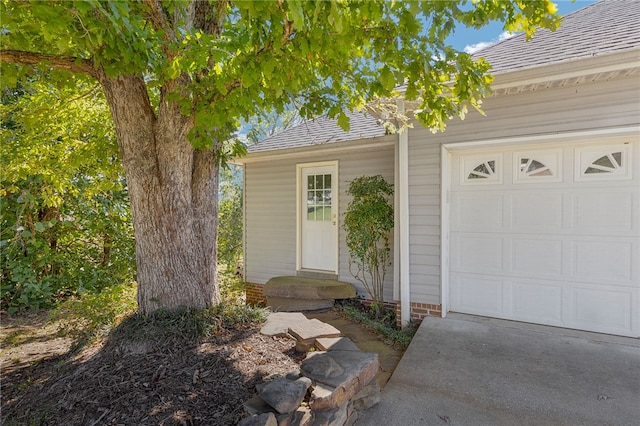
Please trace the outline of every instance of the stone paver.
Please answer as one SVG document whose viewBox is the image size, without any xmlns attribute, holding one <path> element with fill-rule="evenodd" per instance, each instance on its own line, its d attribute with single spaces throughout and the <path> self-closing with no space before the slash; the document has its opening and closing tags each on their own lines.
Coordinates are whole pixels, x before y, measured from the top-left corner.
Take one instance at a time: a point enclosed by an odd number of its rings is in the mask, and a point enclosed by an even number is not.
<svg viewBox="0 0 640 426">
<path fill-rule="evenodd" d="M 316 339 L 315 345 L 319 350 L 324 351 L 340 350 L 355 351 L 360 351 L 361 349 L 356 345 L 347 337 L 339 337 L 335 338 L 320 338 Z"/>
<path fill-rule="evenodd" d="M 340 330 L 317 319 L 311 319 L 303 322 L 299 322 L 294 324 L 290 324 L 289 329 L 289 333 L 298 339 L 306 341 L 312 339 L 316 339 L 322 337 L 340 337 Z"/>
<path fill-rule="evenodd" d="M 267 318 L 260 331 L 264 335 L 272 336 L 281 335 L 285 335 L 288 333 L 289 327 L 292 323 L 296 323 L 309 320 L 301 313 L 297 312 L 293 313 L 281 312 L 271 313 Z"/>
</svg>

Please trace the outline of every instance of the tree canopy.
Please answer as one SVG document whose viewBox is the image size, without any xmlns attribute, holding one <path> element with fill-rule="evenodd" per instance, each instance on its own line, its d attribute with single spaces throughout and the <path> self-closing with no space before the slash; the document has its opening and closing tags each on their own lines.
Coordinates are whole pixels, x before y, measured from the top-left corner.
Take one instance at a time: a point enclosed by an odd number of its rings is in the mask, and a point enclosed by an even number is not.
<svg viewBox="0 0 640 426">
<path fill-rule="evenodd" d="M 3 84 L 11 85 L 21 74 L 46 75 L 52 81 L 67 81 L 69 73 L 83 74 L 99 81 L 111 111 L 130 196 L 136 243 L 138 299 L 142 312 L 181 306 L 207 307 L 219 300 L 215 275 L 215 248 L 217 209 L 217 167 L 230 157 L 244 154 L 244 146 L 233 137 L 241 121 L 247 121 L 258 112 L 282 111 L 293 102 L 304 119 L 327 113 L 346 129 L 349 125 L 344 109 L 361 109 L 394 96 L 397 85 L 404 85 L 404 98 L 419 101 L 414 116 L 429 128 L 443 129 L 448 118 L 464 114 L 469 107 L 477 108 L 490 87 L 489 64 L 449 47 L 445 40 L 459 24 L 478 28 L 492 21 L 503 21 L 505 30 L 533 34 L 537 27 L 555 28 L 559 22 L 554 4 L 550 0 L 403 1 L 312 1 L 289 0 L 267 1 L 180 1 L 150 0 L 128 1 L 1 1 L 0 57 Z"/>
<path fill-rule="evenodd" d="M 422 99 L 416 116 L 427 126 L 441 128 L 446 119 L 461 112 L 468 105 L 475 106 L 487 89 L 489 64 L 482 61 L 473 62 L 468 54 L 456 51 L 444 43 L 458 24 L 479 28 L 492 21 L 502 21 L 506 30 L 533 33 L 538 26 L 556 28 L 555 5 L 549 1 L 472 1 L 445 1 L 276 1 L 170 1 L 148 0 L 132 2 L 79 1 L 13 2 L 3 0 L 3 62 L 39 63 L 60 69 L 93 75 L 99 67 L 109 76 L 141 74 L 150 90 L 164 89 L 180 105 L 182 113 L 193 118 L 195 125 L 191 140 L 199 147 L 211 147 L 215 140 L 226 140 L 237 128 L 239 118 L 249 120 L 257 111 L 282 110 L 294 100 L 299 104 L 301 116 L 308 118 L 327 112 L 347 126 L 343 108 L 357 109 L 378 98 L 391 96 L 396 85 L 406 83 L 406 99 Z M 9 84 L 10 74 L 5 68 L 2 78 Z"/>
<path fill-rule="evenodd" d="M 54 303 L 70 296 L 92 291 L 100 291 L 107 286 L 134 281 L 134 260 L 131 221 L 123 173 L 109 111 L 98 85 L 83 78 L 76 78 L 59 87 L 42 80 L 23 81 L 18 87 L 2 91 L 0 110 L 0 260 L 2 304 L 10 312 L 18 309 L 51 307 Z"/>
</svg>

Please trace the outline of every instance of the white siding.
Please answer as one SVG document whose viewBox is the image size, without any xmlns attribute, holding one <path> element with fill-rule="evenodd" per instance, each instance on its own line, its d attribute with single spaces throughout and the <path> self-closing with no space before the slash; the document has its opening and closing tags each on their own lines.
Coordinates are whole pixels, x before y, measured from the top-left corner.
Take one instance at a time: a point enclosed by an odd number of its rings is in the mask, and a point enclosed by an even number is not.
<svg viewBox="0 0 640 426">
<path fill-rule="evenodd" d="M 387 148 L 383 149 L 378 148 L 374 151 L 361 152 L 342 156 L 339 160 L 340 203 L 339 207 L 340 211 L 340 218 L 344 217 L 348 204 L 352 200 L 346 194 L 349 184 L 354 178 L 365 175 L 375 175 L 380 174 L 390 183 L 394 183 L 394 149 L 392 145 Z M 339 237 L 340 241 L 339 250 L 340 250 L 339 263 L 339 279 L 343 281 L 352 282 L 358 290 L 358 294 L 363 296 L 369 298 L 361 284 L 354 280 L 349 271 L 349 261 L 348 250 L 345 242 L 346 234 L 341 227 Z M 389 301 L 393 300 L 393 264 L 387 271 L 385 282 L 384 301 Z M 391 238 L 391 256 L 393 256 L 393 238 Z"/>
<path fill-rule="evenodd" d="M 640 88 L 640 81 L 634 76 L 630 78 L 591 83 L 574 84 L 558 88 L 544 89 L 488 98 L 484 102 L 485 117 L 474 111 L 470 112 L 464 122 L 457 119 L 452 120 L 444 133 L 435 135 L 436 140 L 443 144 L 499 138 L 551 134 L 565 132 L 604 129 L 638 123 L 640 112 L 640 103 L 638 99 Z"/>
<path fill-rule="evenodd" d="M 440 153 L 440 145 L 433 139 L 433 135 L 420 126 L 417 126 L 409 132 L 409 192 L 410 264 L 411 302 L 439 304 L 440 300 Z"/>
<path fill-rule="evenodd" d="M 365 147 L 356 151 L 340 152 L 333 154 L 319 154 L 311 152 L 303 158 L 252 162 L 245 165 L 245 249 L 246 281 L 254 283 L 263 284 L 274 276 L 296 275 L 296 164 L 338 160 L 339 182 L 339 217 L 343 218 L 350 199 L 345 195 L 350 181 L 359 176 L 380 174 L 390 182 L 394 182 L 394 148 L 390 145 L 373 149 Z M 345 244 L 345 234 L 339 221 L 339 279 L 355 284 L 359 295 L 368 297 L 364 289 L 349 273 L 349 264 L 348 251 Z M 393 288 L 393 265 L 388 270 L 385 285 L 385 300 L 392 300 Z"/>
<path fill-rule="evenodd" d="M 296 165 L 288 161 L 269 161 L 265 162 L 246 164 L 245 169 L 245 248 L 246 281 L 263 284 L 273 276 L 295 275 L 296 259 Z"/>
<path fill-rule="evenodd" d="M 409 132 L 409 163 L 410 242 L 411 302 L 441 304 L 440 254 L 440 144 L 444 144 L 531 136 L 612 128 L 640 124 L 640 103 L 638 99 L 640 83 L 636 77 L 599 82 L 577 84 L 492 97 L 485 100 L 483 107 L 486 117 L 474 111 L 469 113 L 464 121 L 455 118 L 449 123 L 445 132 L 434 134 L 418 125 Z"/>
</svg>

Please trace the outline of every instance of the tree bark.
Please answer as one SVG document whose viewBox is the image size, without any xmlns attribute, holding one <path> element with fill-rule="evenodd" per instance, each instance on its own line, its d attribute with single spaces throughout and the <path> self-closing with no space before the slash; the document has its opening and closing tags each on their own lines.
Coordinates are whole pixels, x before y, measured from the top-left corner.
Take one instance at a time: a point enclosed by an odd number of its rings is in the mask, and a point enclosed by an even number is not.
<svg viewBox="0 0 640 426">
<path fill-rule="evenodd" d="M 212 151 L 196 151 L 186 137 L 193 124 L 190 119 L 182 115 L 177 105 L 162 98 L 157 118 L 151 106 L 143 78 L 139 76 L 108 77 L 100 72 L 98 78 L 103 88 L 112 112 L 126 177 L 131 206 L 135 237 L 139 312 L 146 315 L 160 309 L 174 310 L 181 308 L 206 308 L 220 302 L 216 273 L 216 243 L 218 168 Z"/>
</svg>

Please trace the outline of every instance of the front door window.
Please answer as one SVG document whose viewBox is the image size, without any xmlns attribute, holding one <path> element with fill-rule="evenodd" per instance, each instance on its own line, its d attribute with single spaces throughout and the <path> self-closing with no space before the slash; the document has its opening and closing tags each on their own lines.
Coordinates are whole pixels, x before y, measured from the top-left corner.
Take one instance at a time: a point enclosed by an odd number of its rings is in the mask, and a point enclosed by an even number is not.
<svg viewBox="0 0 640 426">
<path fill-rule="evenodd" d="M 311 175 L 307 176 L 307 220 L 314 221 L 328 221 L 332 220 L 332 198 L 331 184 L 332 174 L 319 174 L 317 175 Z"/>
</svg>

